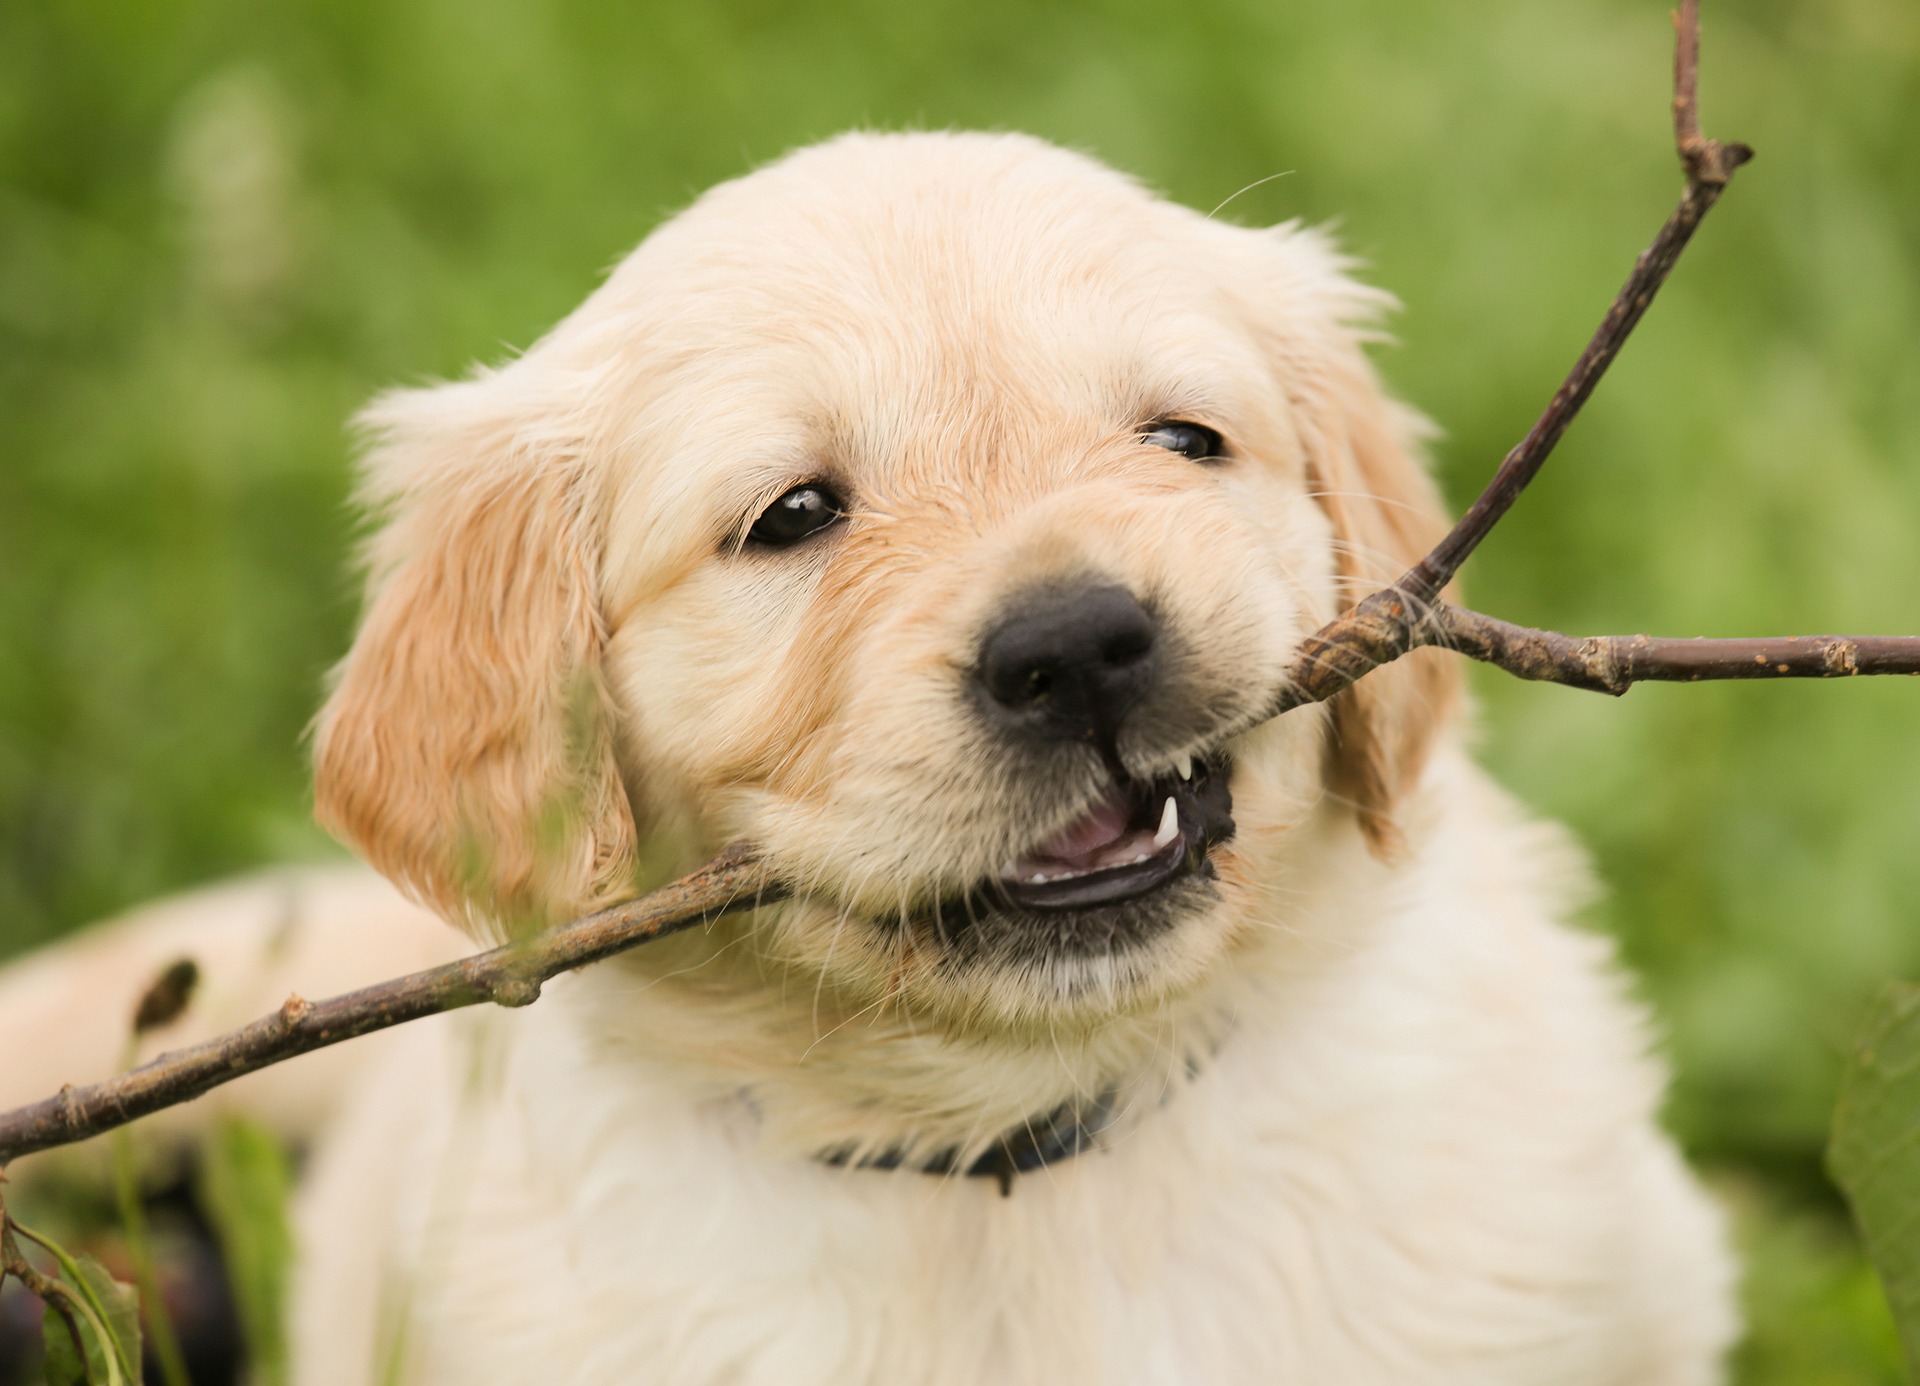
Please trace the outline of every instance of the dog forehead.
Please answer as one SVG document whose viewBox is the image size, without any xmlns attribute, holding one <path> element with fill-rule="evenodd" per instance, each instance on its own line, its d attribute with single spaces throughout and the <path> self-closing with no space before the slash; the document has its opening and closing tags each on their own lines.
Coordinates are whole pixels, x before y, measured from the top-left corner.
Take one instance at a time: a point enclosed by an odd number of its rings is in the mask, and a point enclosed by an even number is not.
<svg viewBox="0 0 1920 1386">
<path fill-rule="evenodd" d="M 882 301 L 978 295 L 985 283 L 1033 291 L 1100 282 L 1109 293 L 1140 273 L 1191 274 L 1190 234 L 1205 221 L 1092 159 L 1020 134 L 851 134 L 805 149 L 711 190 L 649 238 L 629 261 L 639 293 L 671 292 L 678 278 L 703 293 L 719 277 L 814 308 L 806 290 L 866 294 Z"/>
<path fill-rule="evenodd" d="M 684 372 L 709 383 L 728 373 L 822 389 L 883 389 L 897 397 L 970 374 L 1013 393 L 1025 386 L 1067 398 L 1145 355 L 1191 356 L 1190 344 L 1220 336 L 1226 304 L 1220 292 L 1222 262 L 1246 233 L 1211 224 L 1090 159 L 1025 136 L 960 134 L 848 135 L 798 153 L 711 191 L 652 235 L 613 275 L 587 314 L 625 329 L 656 380 Z"/>
</svg>

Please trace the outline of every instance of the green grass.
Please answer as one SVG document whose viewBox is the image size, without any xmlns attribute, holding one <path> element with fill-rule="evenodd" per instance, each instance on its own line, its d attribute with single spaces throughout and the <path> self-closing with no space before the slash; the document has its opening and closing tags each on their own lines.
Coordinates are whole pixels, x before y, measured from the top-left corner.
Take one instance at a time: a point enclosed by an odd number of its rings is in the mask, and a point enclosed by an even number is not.
<svg viewBox="0 0 1920 1386">
<path fill-rule="evenodd" d="M 292 0 L 279 4 L 77 1 L 0 7 L 0 955 L 158 892 L 261 862 L 329 850 L 308 823 L 301 731 L 350 629 L 347 415 L 378 386 L 453 372 L 532 340 L 662 216 L 714 181 L 847 125 L 1021 127 L 1095 152 L 1192 204 L 1250 222 L 1333 219 L 1407 307 L 1384 368 L 1447 431 L 1438 456 L 1451 495 L 1464 501 L 1550 390 L 1677 190 L 1666 128 L 1666 6 L 1622 0 L 1359 0 L 1340 6 L 1269 0 L 671 5 L 612 0 Z M 1909 0 L 1708 0 L 1703 102 L 1708 129 L 1760 149 L 1546 476 L 1468 573 L 1474 601 L 1510 618 L 1572 630 L 1716 634 L 1920 627 L 1920 9 Z M 1670 1038 L 1674 1129 L 1741 1207 L 1756 1328 L 1741 1374 L 1748 1383 L 1896 1381 L 1884 1313 L 1818 1162 L 1841 1052 L 1881 980 L 1920 974 L 1920 706 L 1910 683 L 1644 688 L 1622 702 L 1482 677 L 1484 753 L 1505 781 L 1591 844 L 1608 893 L 1593 922 L 1617 936 Z"/>
</svg>

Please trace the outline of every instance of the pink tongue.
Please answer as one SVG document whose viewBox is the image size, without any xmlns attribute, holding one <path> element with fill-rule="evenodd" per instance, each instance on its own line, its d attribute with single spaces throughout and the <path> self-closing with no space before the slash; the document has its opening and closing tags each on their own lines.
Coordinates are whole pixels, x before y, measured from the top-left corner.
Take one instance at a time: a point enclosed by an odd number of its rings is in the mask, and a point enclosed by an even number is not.
<svg viewBox="0 0 1920 1386">
<path fill-rule="evenodd" d="M 1128 833 L 1131 806 L 1127 798 L 1117 790 L 1083 817 L 1037 848 L 1032 855 L 1079 867 L 1091 867 L 1101 850 L 1111 846 Z"/>
</svg>

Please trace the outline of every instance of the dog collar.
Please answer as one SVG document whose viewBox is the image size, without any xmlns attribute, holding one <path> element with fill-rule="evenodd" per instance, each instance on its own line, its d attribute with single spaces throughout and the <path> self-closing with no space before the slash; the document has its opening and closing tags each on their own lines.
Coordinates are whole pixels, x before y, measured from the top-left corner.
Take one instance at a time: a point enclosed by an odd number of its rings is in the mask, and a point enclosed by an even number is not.
<svg viewBox="0 0 1920 1386">
<path fill-rule="evenodd" d="M 1100 1134 L 1113 1123 L 1115 1094 L 1109 1091 L 1088 1103 L 1068 1103 L 1006 1131 L 975 1159 L 962 1167 L 958 1147 L 949 1147 L 911 1162 L 902 1150 L 894 1149 L 856 1158 L 847 1148 L 825 1152 L 818 1158 L 835 1167 L 883 1170 L 909 1169 L 930 1175 L 992 1178 L 999 1181 L 1002 1196 L 1010 1195 L 1015 1176 L 1061 1162 L 1094 1147 Z"/>
</svg>

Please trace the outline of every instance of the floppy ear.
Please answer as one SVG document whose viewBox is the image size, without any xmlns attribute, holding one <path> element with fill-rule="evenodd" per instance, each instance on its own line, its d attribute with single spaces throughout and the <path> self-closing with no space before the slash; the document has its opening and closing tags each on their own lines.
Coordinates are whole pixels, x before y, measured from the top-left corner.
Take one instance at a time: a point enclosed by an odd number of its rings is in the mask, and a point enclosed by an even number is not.
<svg viewBox="0 0 1920 1386">
<path fill-rule="evenodd" d="M 470 932 L 496 938 L 577 914 L 622 895 L 635 853 L 634 821 L 614 756 L 601 682 L 602 621 L 595 595 L 600 543 L 585 519 L 579 449 L 528 420 L 501 374 L 378 400 L 361 420 L 373 437 L 364 498 L 387 517 L 371 548 L 365 619 L 315 726 L 316 808 L 320 821 L 397 884 Z"/>
<path fill-rule="evenodd" d="M 1335 535 L 1341 610 L 1395 579 L 1427 553 L 1449 526 L 1446 512 L 1419 445 L 1428 428 L 1422 417 L 1389 397 L 1362 349 L 1371 325 L 1393 300 L 1352 280 L 1349 264 L 1321 233 L 1291 225 L 1275 230 L 1287 264 L 1278 313 L 1270 301 L 1263 316 L 1306 456 L 1309 486 L 1330 519 Z M 1401 796 L 1418 780 L 1435 733 L 1449 721 L 1460 700 L 1460 672 L 1452 655 L 1429 649 L 1414 652 L 1363 679 L 1330 700 L 1329 785 L 1350 802 L 1375 853 L 1389 856 L 1401 843 L 1393 812 Z"/>
</svg>

